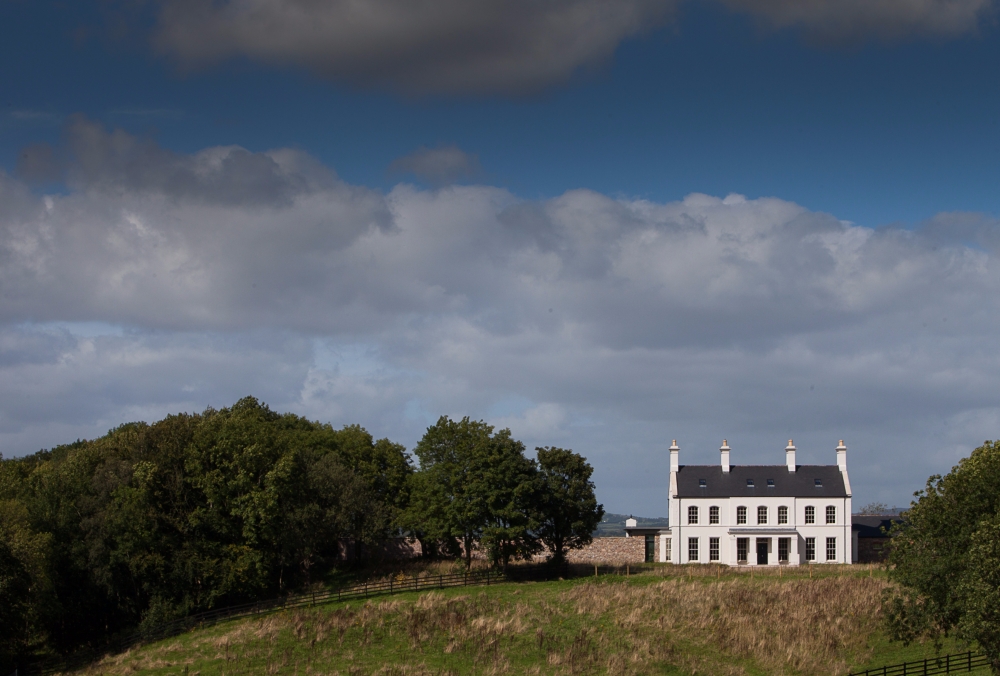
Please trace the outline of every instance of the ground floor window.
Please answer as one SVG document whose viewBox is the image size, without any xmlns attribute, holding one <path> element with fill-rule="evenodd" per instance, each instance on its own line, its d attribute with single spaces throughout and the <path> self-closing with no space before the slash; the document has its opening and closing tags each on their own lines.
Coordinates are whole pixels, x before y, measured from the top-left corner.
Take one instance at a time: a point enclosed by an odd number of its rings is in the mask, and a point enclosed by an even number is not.
<svg viewBox="0 0 1000 676">
<path fill-rule="evenodd" d="M 749 538 L 737 538 L 737 558 L 739 563 L 746 563 L 747 559 L 749 542 Z"/>
<path fill-rule="evenodd" d="M 698 562 L 699 558 L 699 545 L 698 538 L 689 538 L 688 544 L 689 546 L 689 562 Z"/>
<path fill-rule="evenodd" d="M 778 538 L 778 556 L 779 562 L 788 562 L 789 558 L 790 538 Z"/>
<path fill-rule="evenodd" d="M 715 537 L 710 539 L 710 546 L 709 557 L 710 561 L 719 561 L 720 557 L 719 550 L 719 538 Z"/>
<path fill-rule="evenodd" d="M 656 558 L 656 539 L 655 535 L 645 535 L 645 562 L 655 562 Z"/>
<path fill-rule="evenodd" d="M 669 562 L 672 561 L 672 555 L 671 538 L 665 538 L 665 560 Z"/>
<path fill-rule="evenodd" d="M 826 559 L 829 561 L 836 560 L 836 538 L 826 538 Z"/>
<path fill-rule="evenodd" d="M 806 561 L 812 561 L 816 560 L 815 543 L 815 537 L 808 537 L 805 539 L 806 547 Z"/>
</svg>

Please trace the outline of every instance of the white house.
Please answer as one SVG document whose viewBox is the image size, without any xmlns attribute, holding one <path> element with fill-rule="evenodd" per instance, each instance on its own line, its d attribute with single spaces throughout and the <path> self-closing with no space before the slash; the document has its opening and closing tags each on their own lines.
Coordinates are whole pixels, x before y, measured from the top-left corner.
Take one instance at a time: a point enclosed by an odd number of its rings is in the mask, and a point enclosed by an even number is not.
<svg viewBox="0 0 1000 676">
<path fill-rule="evenodd" d="M 796 448 L 790 439 L 785 449 L 785 465 L 734 465 L 730 463 L 730 448 L 725 440 L 720 448 L 721 462 L 718 466 L 680 464 L 676 439 L 670 448 L 669 528 L 639 528 L 633 518 L 626 523 L 626 536 L 646 538 L 646 561 L 681 563 L 716 563 L 730 565 L 795 565 L 807 563 L 852 563 L 851 491 L 846 462 L 847 449 L 842 440 L 836 449 L 836 465 L 796 465 Z"/>
</svg>

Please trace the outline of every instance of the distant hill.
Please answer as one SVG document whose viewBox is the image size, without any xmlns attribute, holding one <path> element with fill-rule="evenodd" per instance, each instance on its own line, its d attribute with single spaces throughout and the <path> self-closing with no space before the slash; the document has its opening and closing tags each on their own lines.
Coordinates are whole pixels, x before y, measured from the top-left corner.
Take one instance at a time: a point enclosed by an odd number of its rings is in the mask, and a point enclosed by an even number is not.
<svg viewBox="0 0 1000 676">
<path fill-rule="evenodd" d="M 625 523 L 627 518 L 636 518 L 638 526 L 653 527 L 665 527 L 669 525 L 667 517 L 644 517 L 625 514 L 606 513 L 603 519 L 594 532 L 594 537 L 623 537 L 625 534 Z"/>
</svg>

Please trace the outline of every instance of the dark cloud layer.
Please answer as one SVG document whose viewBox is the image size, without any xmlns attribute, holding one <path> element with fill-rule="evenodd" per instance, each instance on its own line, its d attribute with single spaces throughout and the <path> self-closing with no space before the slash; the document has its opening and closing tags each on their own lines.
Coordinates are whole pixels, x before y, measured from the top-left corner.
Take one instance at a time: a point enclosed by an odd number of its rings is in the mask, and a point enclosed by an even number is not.
<svg viewBox="0 0 1000 676">
<path fill-rule="evenodd" d="M 734 10 L 752 15 L 774 28 L 802 28 L 809 36 L 824 42 L 857 42 L 869 39 L 898 40 L 917 37 L 952 38 L 976 32 L 985 16 L 991 14 L 994 6 L 993 0 L 721 0 L 724 4 Z"/>
<path fill-rule="evenodd" d="M 535 91 L 570 78 L 579 68 L 600 64 L 610 57 L 622 40 L 663 23 L 672 14 L 672 0 L 621 0 L 612 4 L 598 0 L 476 0 L 335 0 L 330 2 L 313 0 L 164 0 L 155 45 L 187 66 L 198 66 L 241 55 L 265 63 L 304 66 L 325 77 L 365 86 L 386 86 L 409 93 L 446 92 L 519 94 Z"/>
<path fill-rule="evenodd" d="M 1000 426 L 1000 360 L 994 347 L 1000 326 L 1000 223 L 978 214 L 941 214 L 917 231 L 863 228 L 776 198 L 693 196 L 665 204 L 574 190 L 549 200 L 528 201 L 492 186 L 451 186 L 427 191 L 403 184 L 386 194 L 347 184 L 304 153 L 280 149 L 261 154 L 227 146 L 184 155 L 80 119 L 68 131 L 66 147 L 54 149 L 71 187 L 64 195 L 37 196 L 19 179 L 0 175 L 0 451 L 9 455 L 103 430 L 124 420 L 227 404 L 244 393 L 334 424 L 360 422 L 411 445 L 438 414 L 471 415 L 509 426 L 529 444 L 557 443 L 584 451 L 595 463 L 606 502 L 619 510 L 657 512 L 662 449 L 678 437 L 690 462 L 713 462 L 721 437 L 729 438 L 741 462 L 781 462 L 781 444 L 795 437 L 806 462 L 832 462 L 835 441 L 847 438 L 858 496 L 899 503 L 931 473 L 942 471 Z"/>
<path fill-rule="evenodd" d="M 623 41 L 667 24 L 674 18 L 681 0 L 621 0 L 611 3 L 600 0 L 370 0 L 162 0 L 154 41 L 156 48 L 186 68 L 202 67 L 240 56 L 267 64 L 305 67 L 320 76 L 358 86 L 387 88 L 415 95 L 431 93 L 519 95 L 536 92 L 565 81 L 580 70 L 605 64 Z M 993 15 L 994 0 L 715 0 L 734 11 L 750 15 L 769 28 L 798 28 L 811 38 L 828 44 L 929 37 L 950 39 L 976 32 L 985 19 Z"/>
</svg>

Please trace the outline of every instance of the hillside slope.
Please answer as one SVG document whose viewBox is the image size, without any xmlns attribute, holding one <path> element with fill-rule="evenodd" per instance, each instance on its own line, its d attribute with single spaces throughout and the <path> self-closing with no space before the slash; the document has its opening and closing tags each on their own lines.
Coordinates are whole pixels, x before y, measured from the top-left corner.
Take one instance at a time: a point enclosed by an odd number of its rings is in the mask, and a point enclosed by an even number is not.
<svg viewBox="0 0 1000 676">
<path fill-rule="evenodd" d="M 781 577 L 739 574 L 703 567 L 691 570 L 663 568 L 668 577 L 655 574 L 445 590 L 339 604 L 223 624 L 108 658 L 81 673 L 92 674 L 404 674 L 781 674 L 842 675 L 852 668 L 881 665 L 933 654 L 930 646 L 888 645 L 880 629 L 879 600 L 887 582 L 862 570 L 828 568 L 811 579 L 805 570 Z"/>
</svg>

